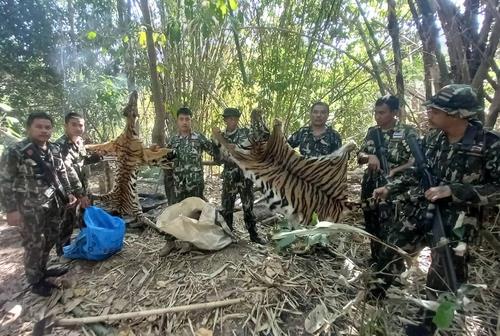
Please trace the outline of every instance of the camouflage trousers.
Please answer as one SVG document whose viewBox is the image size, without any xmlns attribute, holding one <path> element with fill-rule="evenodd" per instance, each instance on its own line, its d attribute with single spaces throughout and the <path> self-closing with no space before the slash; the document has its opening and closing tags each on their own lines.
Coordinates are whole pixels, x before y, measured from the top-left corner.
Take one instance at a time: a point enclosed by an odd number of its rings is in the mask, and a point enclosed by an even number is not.
<svg viewBox="0 0 500 336">
<path fill-rule="evenodd" d="M 34 284 L 43 279 L 50 253 L 51 250 L 59 239 L 59 227 L 61 220 L 61 208 L 57 206 L 57 202 L 53 201 L 48 208 L 42 207 L 22 207 L 21 212 L 23 219 L 21 234 L 23 240 L 24 254 L 24 262 L 25 272 L 27 279 L 30 284 Z"/>
<path fill-rule="evenodd" d="M 399 247 L 410 255 L 415 255 L 426 246 L 431 246 L 431 241 L 432 237 L 431 232 L 425 230 L 424 225 L 422 225 L 423 217 L 421 209 L 416 209 L 413 204 L 405 204 L 400 217 L 393 225 L 384 226 L 382 230 L 382 236 L 384 241 L 388 243 Z M 406 268 L 404 260 L 400 254 L 386 246 L 382 246 L 380 252 L 376 267 L 379 275 L 385 282 L 384 288 L 388 288 L 393 282 Z M 429 298 L 435 298 L 437 293 L 450 290 L 445 282 L 445 269 L 443 256 L 434 249 L 431 249 L 431 255 L 432 261 L 427 275 L 426 284 L 428 289 L 427 293 Z M 462 257 L 452 253 L 453 263 L 458 283 L 463 283 L 467 281 L 467 263 L 468 255 L 466 252 Z M 458 243 L 450 243 L 451 247 L 455 247 Z"/>
<path fill-rule="evenodd" d="M 173 176 L 174 186 L 174 202 L 177 203 L 189 197 L 197 197 L 205 199 L 203 195 L 204 189 L 204 185 L 203 172 L 194 172 L 178 173 L 174 172 Z"/>
<path fill-rule="evenodd" d="M 76 211 L 76 207 L 67 208 L 64 212 L 63 219 L 61 222 L 59 233 L 59 238 L 56 244 L 56 250 L 58 255 L 63 255 L 63 247 L 69 245 L 71 240 L 71 236 L 75 227 L 76 226 L 80 226 L 80 222 L 82 217 L 77 215 Z"/>
<path fill-rule="evenodd" d="M 241 198 L 244 215 L 245 226 L 250 234 L 256 234 L 256 219 L 253 210 L 254 197 L 252 187 L 254 186 L 252 181 L 243 177 L 237 178 L 225 177 L 223 181 L 223 186 L 221 198 L 222 206 L 222 210 L 221 212 L 228 226 L 232 229 L 233 227 L 233 220 L 234 206 L 237 194 L 239 194 Z"/>
<path fill-rule="evenodd" d="M 395 219 L 394 216 L 395 213 L 394 208 L 394 204 L 390 202 L 386 202 L 374 203 L 372 196 L 373 190 L 380 185 L 370 179 L 364 178 L 361 187 L 361 197 L 363 213 L 365 225 L 365 230 L 369 233 L 380 239 L 383 239 L 383 227 L 387 226 L 391 226 Z M 373 240 L 370 241 L 371 255 L 371 259 L 376 262 L 380 256 L 381 244 Z"/>
<path fill-rule="evenodd" d="M 171 169 L 165 169 L 163 170 L 164 174 L 164 185 L 165 195 L 168 201 L 168 205 L 173 205 L 175 202 L 174 185 L 173 170 Z"/>
</svg>

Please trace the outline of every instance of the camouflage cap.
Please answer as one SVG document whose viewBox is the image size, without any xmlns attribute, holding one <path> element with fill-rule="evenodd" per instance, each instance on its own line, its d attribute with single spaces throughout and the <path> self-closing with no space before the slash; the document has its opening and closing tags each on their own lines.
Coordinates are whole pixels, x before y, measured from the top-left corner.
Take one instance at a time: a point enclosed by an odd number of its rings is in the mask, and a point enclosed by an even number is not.
<svg viewBox="0 0 500 336">
<path fill-rule="evenodd" d="M 236 108 L 225 108 L 223 113 L 223 117 L 239 117 L 241 116 L 241 112 Z"/>
<path fill-rule="evenodd" d="M 445 86 L 426 102 L 422 105 L 432 108 L 435 108 L 443 111 L 450 115 L 466 119 L 475 117 L 477 113 L 481 111 L 482 108 L 478 101 L 476 92 L 470 85 L 462 84 L 451 84 L 446 86 Z"/>
</svg>

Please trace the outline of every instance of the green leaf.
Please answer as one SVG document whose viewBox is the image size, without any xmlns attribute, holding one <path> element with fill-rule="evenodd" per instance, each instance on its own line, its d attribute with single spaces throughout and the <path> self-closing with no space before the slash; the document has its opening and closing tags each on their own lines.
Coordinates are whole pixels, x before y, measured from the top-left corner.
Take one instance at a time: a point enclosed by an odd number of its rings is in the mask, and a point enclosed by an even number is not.
<svg viewBox="0 0 500 336">
<path fill-rule="evenodd" d="M 454 314 L 456 307 L 457 306 L 455 302 L 446 300 L 440 304 L 433 319 L 434 324 L 440 329 L 445 329 L 449 328 L 453 320 Z"/>
<path fill-rule="evenodd" d="M 310 223 L 311 226 L 314 226 L 319 223 L 319 221 L 318 216 L 316 212 L 313 212 Z"/>
<path fill-rule="evenodd" d="M 229 5 L 230 9 L 234 11 L 235 10 L 238 8 L 238 4 L 237 0 L 229 0 Z"/>
<path fill-rule="evenodd" d="M 163 33 L 161 33 L 157 35 L 157 37 L 156 42 L 161 46 L 165 46 L 166 44 L 167 39 L 165 34 Z"/>
<path fill-rule="evenodd" d="M 166 72 L 166 68 L 164 64 L 160 63 L 158 64 L 157 65 L 157 72 L 161 73 L 165 73 Z"/>
<path fill-rule="evenodd" d="M 219 10 L 224 17 L 227 14 L 228 10 L 228 8 L 224 0 L 218 0 L 216 5 Z"/>
<path fill-rule="evenodd" d="M 94 31 L 89 31 L 87 34 L 87 39 L 90 40 L 95 40 L 97 36 L 97 33 Z"/>
<path fill-rule="evenodd" d="M 140 31 L 138 34 L 138 41 L 141 48 L 146 48 L 147 44 L 147 39 L 146 32 L 144 31 Z"/>
<path fill-rule="evenodd" d="M 129 41 L 129 37 L 130 36 L 126 35 L 122 38 L 122 40 L 124 43 L 128 43 Z"/>
</svg>

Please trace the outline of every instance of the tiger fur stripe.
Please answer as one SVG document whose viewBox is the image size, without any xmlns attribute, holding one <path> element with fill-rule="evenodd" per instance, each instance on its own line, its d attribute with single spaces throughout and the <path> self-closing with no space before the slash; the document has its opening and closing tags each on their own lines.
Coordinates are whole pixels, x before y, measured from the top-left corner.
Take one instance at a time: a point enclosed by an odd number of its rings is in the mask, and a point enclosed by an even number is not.
<svg viewBox="0 0 500 336">
<path fill-rule="evenodd" d="M 279 207 L 292 220 L 304 225 L 308 224 L 314 212 L 316 212 L 320 220 L 339 221 L 347 208 L 346 183 L 348 154 L 356 147 L 352 141 L 335 152 L 327 156 L 315 158 L 305 158 L 294 151 L 287 143 L 279 121 L 275 121 L 272 134 L 268 137 L 263 131 L 264 137 L 255 136 L 252 143 L 247 146 L 231 147 L 216 129 L 214 132 L 214 136 L 248 177 L 254 181 L 256 186 L 264 188 L 266 200 L 272 209 Z M 255 123 L 251 124 L 255 129 Z M 256 117 L 252 113 L 252 118 Z"/>
<path fill-rule="evenodd" d="M 145 148 L 138 135 L 136 127 L 136 121 L 138 117 L 137 100 L 137 93 L 135 90 L 131 95 L 128 103 L 123 111 L 123 115 L 127 118 L 125 130 L 116 139 L 103 144 L 87 145 L 86 148 L 88 151 L 97 152 L 103 155 L 113 155 L 117 157 L 117 168 L 115 174 L 115 182 L 112 191 L 104 195 L 93 195 L 93 198 L 102 201 L 107 209 L 111 212 L 122 215 L 130 215 L 135 217 L 140 221 L 145 221 L 137 192 L 137 169 L 142 165 L 149 165 L 158 166 L 164 169 L 172 169 L 172 150 L 167 148 L 161 148 L 155 147 L 149 148 Z"/>
</svg>

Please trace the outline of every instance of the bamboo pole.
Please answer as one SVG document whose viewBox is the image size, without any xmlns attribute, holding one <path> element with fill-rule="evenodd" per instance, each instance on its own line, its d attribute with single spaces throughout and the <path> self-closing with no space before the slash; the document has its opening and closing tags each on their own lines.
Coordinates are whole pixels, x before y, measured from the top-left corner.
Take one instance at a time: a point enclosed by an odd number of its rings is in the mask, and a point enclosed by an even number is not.
<svg viewBox="0 0 500 336">
<path fill-rule="evenodd" d="M 79 325 L 92 323 L 105 322 L 126 319 L 150 316 L 151 315 L 157 315 L 169 313 L 183 312 L 196 310 L 217 308 L 240 303 L 244 301 L 244 298 L 239 298 L 237 299 L 233 299 L 222 301 L 209 302 L 173 307 L 142 311 L 96 316 L 77 318 L 62 319 L 55 321 L 55 324 L 60 326 Z"/>
</svg>

